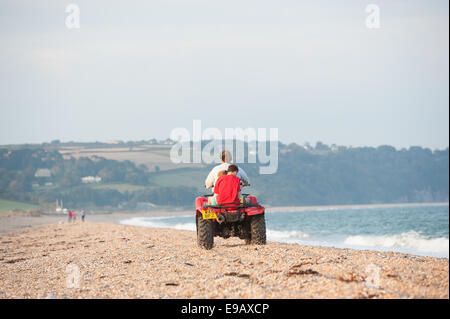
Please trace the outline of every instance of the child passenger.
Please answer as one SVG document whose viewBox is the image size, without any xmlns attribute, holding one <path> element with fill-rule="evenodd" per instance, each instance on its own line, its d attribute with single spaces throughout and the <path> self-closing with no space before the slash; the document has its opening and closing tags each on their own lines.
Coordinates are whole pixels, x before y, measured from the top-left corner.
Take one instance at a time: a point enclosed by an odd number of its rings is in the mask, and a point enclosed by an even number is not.
<svg viewBox="0 0 450 319">
<path fill-rule="evenodd" d="M 239 169 L 236 165 L 233 164 L 228 167 L 227 174 L 224 174 L 218 178 L 214 187 L 214 195 L 211 201 L 212 205 L 233 204 L 239 204 L 244 203 L 244 199 L 241 194 L 241 190 L 240 185 L 241 181 L 236 175 Z M 213 203 L 216 202 L 217 204 Z"/>
</svg>

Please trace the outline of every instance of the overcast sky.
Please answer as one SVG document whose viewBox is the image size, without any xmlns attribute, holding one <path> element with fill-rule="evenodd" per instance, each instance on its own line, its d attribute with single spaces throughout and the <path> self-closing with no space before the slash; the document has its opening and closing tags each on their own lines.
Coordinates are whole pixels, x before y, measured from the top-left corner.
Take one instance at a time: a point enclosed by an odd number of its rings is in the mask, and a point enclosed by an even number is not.
<svg viewBox="0 0 450 319">
<path fill-rule="evenodd" d="M 70 141 L 165 139 L 175 127 L 185 127 L 192 131 L 192 120 L 200 119 L 204 128 L 216 127 L 223 131 L 227 127 L 278 128 L 280 140 L 285 143 L 321 142 L 356 146 L 389 144 L 398 148 L 418 145 L 433 148 L 446 148 L 449 144 L 449 19 L 448 0 L 325 1 L 263 0 L 237 1 L 189 0 L 113 1 L 37 1 L 1 0 L 0 8 L 0 144 L 45 142 L 53 140 Z M 72 2 L 80 7 L 80 29 L 66 28 L 66 6 Z M 380 10 L 380 29 L 369 29 L 366 25 L 366 5 L 376 3 Z"/>
</svg>

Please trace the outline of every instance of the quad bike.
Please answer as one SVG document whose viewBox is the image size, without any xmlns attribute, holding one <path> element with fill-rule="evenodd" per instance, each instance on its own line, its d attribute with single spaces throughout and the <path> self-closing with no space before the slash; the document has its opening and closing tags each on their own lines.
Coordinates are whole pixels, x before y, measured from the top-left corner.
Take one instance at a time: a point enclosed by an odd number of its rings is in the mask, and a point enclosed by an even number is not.
<svg viewBox="0 0 450 319">
<path fill-rule="evenodd" d="M 200 247 L 207 249 L 212 249 L 214 242 L 214 236 L 219 236 L 224 238 L 237 237 L 244 239 L 246 244 L 266 245 L 265 208 L 259 204 L 256 197 L 245 194 L 242 195 L 248 198 L 249 203 L 234 204 L 208 205 L 207 197 L 213 195 L 206 195 L 196 198 L 196 218 L 197 242 Z"/>
</svg>

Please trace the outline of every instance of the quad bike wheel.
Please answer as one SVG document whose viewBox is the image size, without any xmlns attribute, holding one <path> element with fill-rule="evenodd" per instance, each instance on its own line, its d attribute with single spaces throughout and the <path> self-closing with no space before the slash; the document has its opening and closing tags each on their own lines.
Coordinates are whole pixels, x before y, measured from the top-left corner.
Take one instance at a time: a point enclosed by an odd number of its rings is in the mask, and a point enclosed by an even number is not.
<svg viewBox="0 0 450 319">
<path fill-rule="evenodd" d="M 245 240 L 246 244 L 266 245 L 266 233 L 265 218 L 264 214 L 257 214 L 259 215 L 255 215 L 251 216 L 250 223 L 250 237 Z"/>
<path fill-rule="evenodd" d="M 202 215 L 198 215 L 197 218 L 197 241 L 199 246 L 209 250 L 210 249 L 212 249 L 214 242 L 214 230 L 213 225 L 214 227 L 212 220 L 208 219 L 203 219 Z"/>
</svg>

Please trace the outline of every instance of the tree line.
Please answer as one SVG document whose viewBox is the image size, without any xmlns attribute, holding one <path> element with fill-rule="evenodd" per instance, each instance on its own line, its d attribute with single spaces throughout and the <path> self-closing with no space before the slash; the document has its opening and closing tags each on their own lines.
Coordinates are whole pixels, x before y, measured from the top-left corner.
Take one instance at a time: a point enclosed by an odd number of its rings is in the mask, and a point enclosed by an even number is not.
<svg viewBox="0 0 450 319">
<path fill-rule="evenodd" d="M 432 151 L 426 148 L 416 147 L 398 150 L 390 146 L 349 148 L 341 146 L 332 148 L 320 142 L 314 147 L 307 147 L 294 144 L 286 145 L 280 144 L 278 171 L 271 175 L 260 175 L 258 170 L 259 166 L 254 164 L 239 164 L 248 174 L 251 180 L 252 187 L 243 191 L 255 193 L 262 203 L 272 205 L 325 205 L 383 203 L 449 201 L 449 149 Z M 166 172 L 149 173 L 144 165 L 136 165 L 130 161 L 109 160 L 101 157 L 85 158 L 64 158 L 56 149 L 32 148 L 15 149 L 0 149 L 0 198 L 35 203 L 45 206 L 62 199 L 67 206 L 74 207 L 82 206 L 135 208 L 141 202 L 149 202 L 159 205 L 192 206 L 196 196 L 205 192 L 202 188 L 176 184 L 166 187 L 161 187 L 152 181 L 156 173 L 160 179 Z M 136 190 L 121 192 L 115 189 L 97 188 L 82 183 L 81 178 L 87 176 L 101 176 L 103 184 L 120 183 L 144 186 Z M 199 169 L 185 168 L 179 171 L 206 176 L 213 165 Z M 51 172 L 51 176 L 38 178 L 34 176 L 36 169 L 48 168 Z M 32 188 L 32 184 L 49 182 L 53 186 Z"/>
<path fill-rule="evenodd" d="M 0 198 L 34 203 L 43 206 L 53 205 L 58 200 L 62 200 L 67 207 L 119 207 L 134 208 L 140 202 L 149 202 L 159 205 L 175 205 L 179 206 L 191 204 L 197 193 L 195 188 L 179 186 L 173 187 L 159 187 L 151 183 L 149 174 L 143 165 L 136 166 L 132 161 L 122 161 L 110 160 L 100 157 L 86 158 L 88 157 L 66 159 L 56 150 L 48 150 L 32 148 L 11 150 L 0 148 Z M 82 178 L 88 176 L 100 176 L 103 184 L 118 183 L 145 186 L 146 188 L 131 192 L 120 192 L 114 189 L 96 188 L 82 183 Z M 50 177 L 36 177 L 35 174 L 38 169 L 48 169 L 51 173 Z M 33 184 L 40 186 L 33 189 Z M 47 185 L 51 186 L 41 187 Z"/>
<path fill-rule="evenodd" d="M 350 204 L 381 203 L 431 202 L 449 202 L 449 149 L 432 151 L 426 148 L 416 147 L 398 150 L 390 146 L 348 148 L 342 147 L 331 150 L 323 144 L 319 145 L 321 149 L 307 150 L 297 145 L 293 144 L 284 148 L 284 152 L 279 156 L 279 167 L 277 173 L 272 175 L 259 175 L 252 165 L 242 165 L 252 177 L 252 183 L 256 191 L 264 202 L 274 205 L 327 205 Z"/>
</svg>

